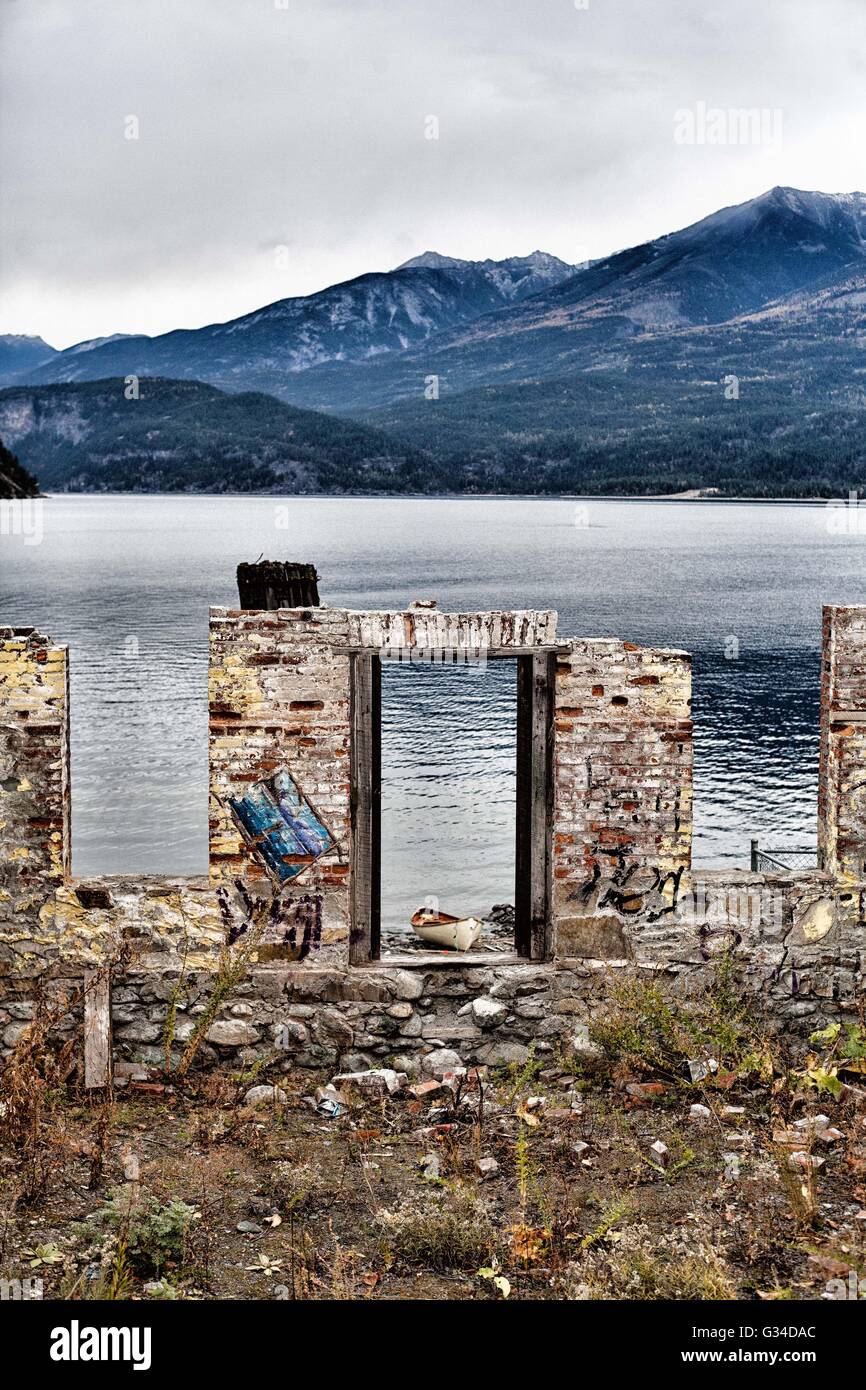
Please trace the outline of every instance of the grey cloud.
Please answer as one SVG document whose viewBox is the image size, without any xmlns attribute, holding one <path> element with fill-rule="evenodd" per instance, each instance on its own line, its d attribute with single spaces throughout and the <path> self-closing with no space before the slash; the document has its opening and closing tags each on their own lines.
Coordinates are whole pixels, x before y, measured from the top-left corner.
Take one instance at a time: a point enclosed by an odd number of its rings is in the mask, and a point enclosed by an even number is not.
<svg viewBox="0 0 866 1390">
<path fill-rule="evenodd" d="M 597 255 L 672 228 L 779 182 L 835 190 L 863 185 L 862 61 L 866 46 L 866 9 L 859 0 L 730 0 L 723 8 L 706 0 L 593 0 L 584 12 L 565 0 L 293 0 L 286 11 L 265 0 L 7 0 L 2 9 L 0 161 L 4 195 L 0 224 L 2 331 L 37 332 L 58 344 L 117 331 L 158 331 L 231 317 L 269 301 L 397 262 L 427 247 L 466 257 L 503 256 L 542 247 L 571 260 L 579 252 Z M 786 114 L 783 149 L 678 149 L 672 139 L 673 112 L 701 100 L 724 106 L 781 106 Z M 424 119 L 434 113 L 441 122 L 439 141 L 424 140 Z M 140 118 L 140 140 L 124 140 L 124 117 Z M 289 246 L 288 265 L 277 265 L 275 246 Z"/>
</svg>

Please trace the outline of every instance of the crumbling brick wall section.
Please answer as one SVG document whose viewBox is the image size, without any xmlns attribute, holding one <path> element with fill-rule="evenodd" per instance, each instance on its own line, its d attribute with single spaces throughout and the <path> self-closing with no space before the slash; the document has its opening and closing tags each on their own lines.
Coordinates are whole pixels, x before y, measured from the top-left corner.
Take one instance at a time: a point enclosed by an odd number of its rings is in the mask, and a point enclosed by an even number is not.
<svg viewBox="0 0 866 1390">
<path fill-rule="evenodd" d="M 12 923 L 38 910 L 64 878 L 69 866 L 68 723 L 67 652 L 33 629 L 0 629 L 0 875 L 0 920 Z"/>
<path fill-rule="evenodd" d="M 248 1065 L 259 1058 L 309 1066 L 391 1064 L 430 1071 L 455 1060 L 502 1064 L 585 1041 L 587 1027 L 621 969 L 664 975 L 683 991 L 701 988 L 719 955 L 734 955 L 743 988 L 760 996 L 778 1028 L 807 1019 L 810 1029 L 857 1007 L 862 987 L 862 945 L 866 915 L 866 800 L 866 609 L 828 609 L 825 615 L 820 814 L 823 869 L 774 875 L 690 869 L 692 763 L 689 656 L 682 652 L 645 649 L 617 640 L 560 639 L 553 612 L 443 614 L 432 608 L 382 614 L 319 608 L 256 612 L 216 609 L 211 612 L 210 725 L 210 874 L 200 878 L 114 876 L 78 881 L 69 871 L 66 652 L 32 631 L 0 631 L 0 1053 L 15 1045 L 43 989 L 67 993 L 94 964 L 121 958 L 112 993 L 115 1056 L 126 1064 L 162 1064 L 167 1045 L 175 1060 L 204 1015 L 208 1023 L 199 1062 Z M 546 884 L 544 954 L 528 962 L 492 954 L 349 961 L 354 875 L 352 764 L 360 728 L 351 708 L 358 667 L 402 649 L 411 653 L 500 652 L 533 667 L 531 751 L 540 776 L 530 811 L 546 853 L 531 860 L 533 885 Z M 264 926 L 243 978 L 210 1011 L 221 948 Z M 71 1014 L 62 1025 L 71 1033 L 80 1025 Z"/>
<path fill-rule="evenodd" d="M 820 861 L 829 873 L 854 881 L 866 878 L 866 607 L 826 606 L 823 611 L 823 638 L 820 763 L 818 816 Z"/>
<path fill-rule="evenodd" d="M 553 852 L 555 951 L 557 956 L 628 959 L 647 946 L 655 922 L 675 910 L 691 854 L 692 767 L 691 660 L 685 652 L 647 649 L 612 640 L 572 640 L 557 659 L 555 693 L 555 795 Z"/>
<path fill-rule="evenodd" d="M 262 935 L 262 955 L 344 966 L 348 964 L 348 892 L 350 820 L 348 619 L 345 610 L 318 609 L 263 612 L 211 609 L 209 690 L 210 794 L 209 816 L 210 876 L 218 890 L 228 929 L 244 927 L 250 899 L 267 897 L 273 914 Z M 269 845 L 255 826 L 270 817 L 281 828 L 279 777 L 293 779 L 281 791 L 297 792 L 330 844 L 297 872 L 297 885 L 288 877 L 280 879 L 279 851 L 289 848 L 272 833 Z M 245 826 L 241 814 L 250 803 L 250 821 L 260 807 L 258 823 Z"/>
</svg>

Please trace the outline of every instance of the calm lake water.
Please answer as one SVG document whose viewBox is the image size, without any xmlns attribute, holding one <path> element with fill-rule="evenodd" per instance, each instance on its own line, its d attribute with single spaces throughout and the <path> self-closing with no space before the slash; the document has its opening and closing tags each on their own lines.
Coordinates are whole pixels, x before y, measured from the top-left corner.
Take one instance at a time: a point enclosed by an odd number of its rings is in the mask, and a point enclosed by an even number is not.
<svg viewBox="0 0 866 1390">
<path fill-rule="evenodd" d="M 866 602 L 866 537 L 831 533 L 826 506 L 624 501 L 57 496 L 45 500 L 43 543 L 25 546 L 23 537 L 0 535 L 0 623 L 37 626 L 71 647 L 74 871 L 202 872 L 206 866 L 207 805 L 206 694 L 208 604 L 235 605 L 235 565 L 265 555 L 315 561 L 323 602 L 358 607 L 401 608 L 414 598 L 432 595 L 443 609 L 556 607 L 560 632 L 682 647 L 694 653 L 695 862 L 747 866 L 750 837 L 789 848 L 815 846 L 821 604 Z M 448 672 L 386 668 L 383 685 L 383 905 L 385 921 L 396 924 L 430 892 L 455 911 L 477 912 L 513 897 L 514 669 L 509 662 Z"/>
</svg>

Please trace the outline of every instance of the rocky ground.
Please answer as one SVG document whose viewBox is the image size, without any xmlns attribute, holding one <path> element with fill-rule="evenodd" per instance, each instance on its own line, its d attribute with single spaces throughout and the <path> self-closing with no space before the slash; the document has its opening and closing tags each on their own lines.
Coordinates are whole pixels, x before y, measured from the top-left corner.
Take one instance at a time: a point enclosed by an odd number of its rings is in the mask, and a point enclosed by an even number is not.
<svg viewBox="0 0 866 1390">
<path fill-rule="evenodd" d="M 866 1094 L 861 1086 L 866 1036 L 858 1024 L 823 1031 L 803 1052 L 764 1032 L 723 985 L 685 1010 L 653 983 L 630 981 L 579 1051 L 501 1068 L 412 1077 L 384 1068 L 352 1076 L 296 1071 L 192 1074 L 185 1082 L 145 1068 L 109 1098 L 89 1098 L 80 1090 L 74 1048 L 55 1049 L 36 1025 L 7 1061 L 0 1083 L 0 1279 L 39 1278 L 45 1297 L 141 1299 L 805 1299 L 849 1297 L 866 1287 Z"/>
</svg>

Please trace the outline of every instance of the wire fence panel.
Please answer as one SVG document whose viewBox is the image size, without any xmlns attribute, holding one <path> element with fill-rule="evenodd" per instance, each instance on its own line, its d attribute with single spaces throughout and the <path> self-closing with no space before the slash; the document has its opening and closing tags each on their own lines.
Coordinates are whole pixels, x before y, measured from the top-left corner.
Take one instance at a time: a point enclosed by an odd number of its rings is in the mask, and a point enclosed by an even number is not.
<svg viewBox="0 0 866 1390">
<path fill-rule="evenodd" d="M 817 848 L 810 848 L 761 846 L 758 840 L 751 840 L 751 872 L 787 872 L 795 870 L 815 870 L 818 866 Z"/>
</svg>

